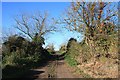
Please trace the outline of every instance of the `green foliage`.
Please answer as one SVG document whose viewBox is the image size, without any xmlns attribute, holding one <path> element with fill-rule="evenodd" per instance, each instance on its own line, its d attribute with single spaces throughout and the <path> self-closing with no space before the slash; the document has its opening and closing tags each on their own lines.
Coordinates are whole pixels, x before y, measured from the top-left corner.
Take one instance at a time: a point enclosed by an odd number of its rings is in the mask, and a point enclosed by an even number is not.
<svg viewBox="0 0 120 80">
<path fill-rule="evenodd" d="M 7 65 L 12 65 L 17 66 L 20 65 L 18 66 L 26 65 L 30 63 L 34 63 L 40 61 L 40 55 L 39 54 L 29 55 L 28 56 L 22 55 L 18 55 L 21 53 L 13 52 L 8 55 L 5 55 L 5 57 L 3 57 L 3 67 L 5 67 Z"/>
<path fill-rule="evenodd" d="M 82 62 L 86 62 L 90 60 L 88 59 L 90 59 L 92 55 L 90 53 L 90 47 L 88 45 L 87 46 L 83 40 L 81 43 L 79 43 L 74 40 L 68 43 L 69 47 L 67 49 L 66 58 L 69 64 L 72 65 L 76 65 L 80 63 L 81 65 Z"/>
<path fill-rule="evenodd" d="M 17 54 L 18 53 L 13 52 L 10 54 L 4 56 L 6 57 L 3 57 L 3 66 L 8 65 L 15 65 L 15 61 L 19 58 Z"/>
<path fill-rule="evenodd" d="M 6 55 L 4 55 L 2 62 L 3 74 L 3 78 L 11 77 L 14 78 L 12 77 L 17 77 L 18 75 L 18 77 L 22 75 L 23 74 L 25 74 L 25 72 L 32 68 L 33 68 L 41 64 L 42 61 L 48 57 L 49 56 L 42 55 L 42 57 L 39 53 L 35 53 L 34 55 L 25 54 L 21 54 L 16 52 L 12 52 L 10 53 L 6 53 Z M 14 70 L 14 66 L 15 68 L 17 70 Z M 23 70 L 24 69 L 26 70 Z"/>
<path fill-rule="evenodd" d="M 99 36 L 99 37 L 95 42 L 95 44 L 96 48 L 95 48 L 97 53 L 99 53 L 103 55 L 107 54 L 108 53 L 111 55 L 113 55 L 113 52 L 115 54 L 119 52 L 117 52 L 118 50 L 118 38 L 117 33 L 113 33 L 110 35 L 105 36 L 107 35 L 103 35 Z"/>
<path fill-rule="evenodd" d="M 84 33 L 85 38 L 81 44 L 77 45 L 79 43 L 74 44 L 73 41 L 75 39 L 71 38 L 72 39 L 68 41 L 67 50 L 67 55 L 69 55 L 74 59 L 75 59 L 79 62 L 85 62 L 87 60 L 88 62 L 91 58 L 95 58 L 93 59 L 103 56 L 105 57 L 108 53 L 111 57 L 111 55 L 116 55 L 118 50 L 117 46 L 118 40 L 114 38 L 119 37 L 117 36 L 112 36 L 116 34 L 118 28 L 117 27 L 115 23 L 114 25 L 114 20 L 112 20 L 113 17 L 117 17 L 116 13 L 114 13 L 114 11 L 116 12 L 116 10 L 112 10 L 113 11 L 113 14 L 110 14 L 109 16 L 105 14 L 107 16 L 105 20 L 105 18 L 103 18 L 102 14 L 104 14 L 104 10 L 106 6 L 104 5 L 110 5 L 107 3 L 81 3 L 77 2 L 75 3 L 71 3 L 71 7 L 70 10 L 67 11 L 67 15 L 64 20 L 66 24 L 66 26 L 69 26 L 68 30 L 69 29 L 71 31 L 75 31 L 79 33 Z M 107 8 L 108 12 L 107 13 L 111 12 L 111 9 L 112 8 Z M 96 13 L 95 9 L 97 9 L 98 13 Z M 97 54 L 101 54 L 97 57 L 96 56 Z M 82 21 L 83 23 L 81 24 L 81 20 L 84 20 Z M 92 15 L 87 15 L 90 14 Z M 80 20 L 78 19 L 82 19 Z M 77 16 L 74 16 L 75 15 Z M 77 58 L 79 59 L 76 59 Z"/>
<path fill-rule="evenodd" d="M 118 56 L 117 58 L 118 54 L 118 35 L 115 31 L 115 33 L 111 33 L 111 35 L 106 35 L 108 36 L 101 34 L 102 35 L 97 35 L 97 36 L 96 40 L 92 41 L 94 42 L 94 47 L 90 45 L 86 44 L 85 39 L 81 42 L 80 43 L 76 42 L 73 38 L 72 41 L 69 40 L 67 47 L 66 60 L 67 58 L 68 63 L 73 65 L 76 64 L 76 61 L 79 65 L 79 63 L 82 64 L 84 62 L 90 62 L 88 61 L 94 58 L 95 58 L 96 55 L 100 54 L 100 60 L 103 62 L 107 60 L 109 58 L 106 56 L 108 53 L 111 58 L 116 58 L 117 60 Z M 90 44 L 90 41 L 89 42 Z"/>
<path fill-rule="evenodd" d="M 78 56 L 81 56 L 82 60 L 82 62 L 86 62 L 90 60 L 89 59 L 93 56 L 92 55 L 90 52 L 90 47 L 86 44 L 81 44 L 83 45 L 78 45 L 80 46 L 79 51 L 81 51 L 80 55 Z"/>
<path fill-rule="evenodd" d="M 80 55 L 79 54 L 78 47 L 79 49 L 78 44 L 74 38 L 71 38 L 68 43 L 67 48 L 66 58 L 65 58 L 69 65 L 72 66 L 76 66 L 78 63 L 76 59 L 76 56 Z M 73 45 L 75 46 L 72 46 Z"/>
<path fill-rule="evenodd" d="M 76 60 L 70 56 L 68 56 L 67 55 L 66 60 L 70 66 L 77 66 L 77 64 L 78 64 Z"/>
<path fill-rule="evenodd" d="M 27 69 L 32 68 L 36 66 L 37 66 L 38 61 L 39 62 L 42 62 L 43 60 L 47 60 L 48 57 L 50 57 L 50 55 L 42 46 L 43 43 L 44 45 L 44 39 L 42 37 L 37 37 L 37 40 L 35 40 L 29 41 L 20 36 L 14 35 L 16 36 L 12 36 L 8 37 L 8 40 L 3 43 L 4 47 L 2 54 L 3 54 L 3 58 L 2 63 L 3 63 L 2 67 L 4 72 L 3 75 L 7 76 L 5 75 L 15 74 L 11 72 L 9 68 L 6 67 L 9 66 L 12 68 L 10 69 L 14 69 L 11 67 L 19 67 L 21 70 L 24 66 Z M 12 73 L 7 74 L 6 72 L 8 72 L 8 71 Z M 16 72 L 18 71 L 19 73 L 19 70 L 16 70 Z M 40 40 L 38 39 L 40 38 Z"/>
</svg>

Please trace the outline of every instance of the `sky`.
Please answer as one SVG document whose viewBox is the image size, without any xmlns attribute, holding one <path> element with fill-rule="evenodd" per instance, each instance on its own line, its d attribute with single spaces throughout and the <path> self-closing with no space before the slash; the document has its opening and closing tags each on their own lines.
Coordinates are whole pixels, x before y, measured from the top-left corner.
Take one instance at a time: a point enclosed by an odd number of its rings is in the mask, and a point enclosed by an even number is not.
<svg viewBox="0 0 120 80">
<path fill-rule="evenodd" d="M 34 14 L 34 13 L 39 11 L 42 12 L 46 11 L 50 14 L 48 15 L 55 18 L 58 18 L 62 16 L 63 14 L 64 16 L 65 9 L 67 9 L 69 7 L 70 3 L 68 2 L 2 2 L 2 32 L 3 36 L 5 34 L 9 34 L 10 36 L 10 33 L 14 33 L 12 34 L 19 32 L 12 26 L 15 24 L 14 17 L 17 15 L 24 13 L 30 13 Z M 49 44 L 53 44 L 55 48 L 55 50 L 59 50 L 60 46 L 63 44 L 67 43 L 68 41 L 71 37 L 75 38 L 79 41 L 81 41 L 83 37 L 82 36 L 80 33 L 72 32 L 68 32 L 70 31 L 64 29 L 59 32 L 58 31 L 51 34 L 47 34 L 45 38 L 46 38 L 44 47 L 48 45 Z M 60 24 L 59 27 L 61 26 Z"/>
</svg>

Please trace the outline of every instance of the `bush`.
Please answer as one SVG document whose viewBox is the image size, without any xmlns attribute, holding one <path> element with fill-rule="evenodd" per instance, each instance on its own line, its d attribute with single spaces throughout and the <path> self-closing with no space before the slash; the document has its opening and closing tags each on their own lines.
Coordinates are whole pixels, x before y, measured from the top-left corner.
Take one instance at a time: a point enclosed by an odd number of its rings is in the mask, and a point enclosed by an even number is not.
<svg viewBox="0 0 120 80">
<path fill-rule="evenodd" d="M 81 63 L 91 61 L 91 59 L 95 59 L 96 57 L 96 59 L 101 58 L 103 57 L 108 58 L 118 59 L 118 34 L 116 33 L 112 33 L 112 34 L 105 36 L 107 35 L 97 35 L 96 40 L 89 40 L 88 44 L 85 43 L 86 42 L 85 39 L 81 42 L 80 43 L 76 42 L 76 40 L 72 38 L 73 39 L 70 39 L 67 45 L 67 51 L 66 55 L 67 55 L 66 57 L 68 61 L 70 64 L 75 64 L 73 63 L 77 64 L 74 62 L 77 62 L 81 64 Z M 93 42 L 93 45 L 88 45 L 91 44 L 92 44 Z M 107 57 L 108 56 L 110 57 Z M 103 61 L 104 63 L 104 60 Z"/>
<path fill-rule="evenodd" d="M 66 59 L 66 60 L 70 66 L 77 66 L 78 63 L 77 62 L 75 59 L 68 55 L 67 55 L 65 59 Z"/>
<path fill-rule="evenodd" d="M 4 68 L 7 64 L 8 65 L 21 66 L 29 64 L 35 63 L 39 61 L 40 61 L 40 57 L 39 53 L 35 53 L 34 55 L 27 55 L 29 56 L 22 55 L 18 55 L 21 53 L 13 52 L 10 54 L 8 54 L 3 57 L 3 66 Z"/>
<path fill-rule="evenodd" d="M 70 40 L 68 44 L 69 46 L 67 50 L 66 58 L 69 64 L 70 63 L 72 65 L 77 65 L 78 63 L 82 64 L 80 63 L 86 62 L 91 58 L 92 54 L 90 54 L 90 47 L 84 43 L 84 39 L 81 43 L 76 42 L 73 38 L 72 40 L 74 40 L 70 42 Z"/>
<path fill-rule="evenodd" d="M 18 61 L 19 57 L 17 53 L 16 52 L 12 52 L 10 55 L 9 53 L 3 57 L 3 67 L 7 65 L 16 65 L 16 63 L 15 63 L 17 59 Z"/>
<path fill-rule="evenodd" d="M 36 38 L 31 41 L 27 41 L 29 40 L 23 38 L 23 37 L 16 35 L 14 35 L 7 38 L 9 39 L 7 40 L 3 43 L 4 47 L 4 49 L 2 53 L 3 55 L 3 64 L 6 65 L 19 65 L 31 63 L 38 62 L 38 61 L 43 59 L 48 58 L 49 55 L 47 51 L 46 53 L 46 51 L 42 46 L 43 43 L 44 45 L 44 38 L 37 36 L 34 37 Z"/>
</svg>

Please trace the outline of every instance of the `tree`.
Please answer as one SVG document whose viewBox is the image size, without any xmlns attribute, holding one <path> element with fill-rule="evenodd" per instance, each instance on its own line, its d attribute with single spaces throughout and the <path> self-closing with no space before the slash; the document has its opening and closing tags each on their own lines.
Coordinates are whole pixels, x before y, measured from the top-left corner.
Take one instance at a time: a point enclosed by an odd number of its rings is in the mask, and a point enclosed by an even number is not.
<svg viewBox="0 0 120 80">
<path fill-rule="evenodd" d="M 77 42 L 77 40 L 73 38 L 70 38 L 67 45 L 67 51 L 68 51 L 72 43 L 73 42 Z"/>
<path fill-rule="evenodd" d="M 116 19 L 115 21 L 117 14 L 116 15 L 117 11 L 116 7 L 117 8 L 115 5 L 116 5 L 115 3 L 111 3 L 99 2 L 100 3 L 94 2 L 74 2 L 76 3 L 71 3 L 71 6 L 69 10 L 68 8 L 67 15 L 64 19 L 64 23 L 66 23 L 67 28 L 72 31 L 77 31 L 82 33 L 83 32 L 87 41 L 88 38 L 88 40 L 95 39 L 96 35 L 99 34 L 104 33 L 104 31 L 102 30 L 104 26 L 104 23 L 111 23 L 111 24 L 115 23 Z M 114 8 L 115 6 L 116 8 Z"/>
<path fill-rule="evenodd" d="M 21 50 L 25 51 L 25 50 L 28 45 L 28 43 L 27 45 L 28 41 L 22 37 L 17 35 L 15 35 L 8 37 L 8 41 L 7 39 L 3 44 L 5 48 L 6 47 L 8 52 L 10 53 L 11 52 L 21 51 Z M 4 49 L 3 51 L 5 51 Z"/>
<path fill-rule="evenodd" d="M 64 51 L 65 53 L 67 48 L 66 44 L 62 44 L 59 51 L 63 53 Z"/>
<path fill-rule="evenodd" d="M 54 53 L 55 49 L 53 43 L 52 44 L 48 44 L 46 47 L 48 51 L 48 52 L 53 53 Z"/>
<path fill-rule="evenodd" d="M 33 40 L 34 39 L 34 35 L 37 34 L 38 34 L 39 37 L 43 37 L 46 33 L 50 32 L 55 31 L 56 27 L 55 29 L 54 22 L 52 24 L 52 20 L 51 19 L 51 23 L 48 23 L 49 18 L 48 20 L 48 15 L 49 14 L 45 13 L 43 15 L 39 13 L 37 16 L 37 14 L 30 16 L 23 14 L 19 17 L 15 18 L 16 25 L 15 26 L 17 29 L 25 35 L 26 35 L 31 39 Z"/>
<path fill-rule="evenodd" d="M 90 46 L 91 49 L 90 49 L 92 53 L 90 54 L 95 53 L 95 42 L 98 38 L 98 37 L 102 35 L 102 36 L 107 37 L 108 35 L 107 33 L 112 30 L 113 30 L 114 30 L 116 19 L 117 21 L 117 10 L 118 12 L 117 8 L 116 3 L 98 2 L 72 2 L 70 7 L 67 12 L 67 16 L 65 16 L 64 21 L 66 28 L 70 30 L 71 31 L 76 31 L 81 33 L 84 34 L 85 38 L 83 39 L 85 39 L 85 43 Z M 110 26 L 107 24 L 111 24 L 111 26 Z M 109 27 L 111 30 L 108 30 Z"/>
<path fill-rule="evenodd" d="M 33 43 L 34 42 L 37 44 L 42 46 L 42 44 L 46 44 L 44 42 L 44 38 L 38 35 L 38 33 L 36 33 L 33 39 Z"/>
</svg>

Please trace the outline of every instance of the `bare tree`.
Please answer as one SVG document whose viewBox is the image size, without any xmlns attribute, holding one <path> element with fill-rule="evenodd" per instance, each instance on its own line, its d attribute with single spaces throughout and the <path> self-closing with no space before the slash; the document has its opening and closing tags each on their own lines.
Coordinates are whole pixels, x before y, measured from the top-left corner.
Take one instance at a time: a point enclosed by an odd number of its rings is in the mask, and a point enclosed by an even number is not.
<svg viewBox="0 0 120 80">
<path fill-rule="evenodd" d="M 64 21 L 64 22 L 66 25 L 67 29 L 71 30 L 72 31 L 77 31 L 82 33 L 83 32 L 85 36 L 86 39 L 91 39 L 95 37 L 96 37 L 96 35 L 100 33 L 101 34 L 103 32 L 102 29 L 104 27 L 104 23 L 107 23 L 108 22 L 112 24 L 113 22 L 114 24 L 117 19 L 117 7 L 116 3 L 112 3 L 98 2 L 77 2 L 73 3 L 75 2 L 71 3 L 71 7 L 69 8 L 67 12 L 67 16 L 65 16 Z"/>
<path fill-rule="evenodd" d="M 108 23 L 112 25 L 116 22 L 117 18 L 117 5 L 116 3 L 102 2 L 72 2 L 70 7 L 67 12 L 67 14 L 64 18 L 65 27 L 71 31 L 76 31 L 81 33 L 84 34 L 85 38 L 84 40 L 86 44 L 90 46 L 91 54 L 91 55 L 95 56 L 96 52 L 95 54 L 95 40 L 101 35 L 105 35 L 105 31 L 107 28 L 105 29 L 106 24 L 108 24 Z"/>
<path fill-rule="evenodd" d="M 37 33 L 39 37 L 40 35 L 40 37 L 45 35 L 45 34 L 56 30 L 55 25 L 54 24 L 56 23 L 52 22 L 52 18 L 51 21 L 49 21 L 48 16 L 47 12 L 46 14 L 45 12 L 43 15 L 39 13 L 40 14 L 37 14 L 30 16 L 23 14 L 19 17 L 19 16 L 16 18 L 15 19 L 16 24 L 15 27 L 21 32 L 26 35 L 31 39 L 33 39 L 34 35 Z"/>
</svg>

